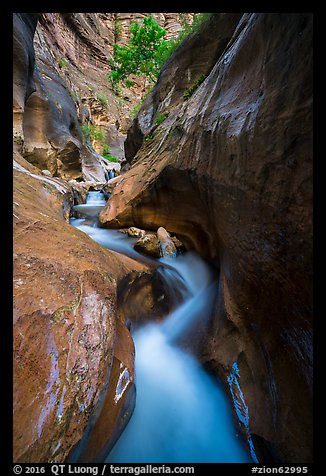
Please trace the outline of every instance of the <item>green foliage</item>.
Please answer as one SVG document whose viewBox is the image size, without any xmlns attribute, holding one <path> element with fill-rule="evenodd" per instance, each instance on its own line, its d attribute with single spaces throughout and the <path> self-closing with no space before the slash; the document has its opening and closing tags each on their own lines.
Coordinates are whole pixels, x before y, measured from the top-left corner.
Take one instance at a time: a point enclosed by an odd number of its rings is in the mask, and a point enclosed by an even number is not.
<svg viewBox="0 0 326 476">
<path fill-rule="evenodd" d="M 126 79 L 125 84 L 127 88 L 131 88 L 134 84 L 134 82 L 128 79 Z"/>
<path fill-rule="evenodd" d="M 135 118 L 137 115 L 139 111 L 142 104 L 141 102 L 134 105 L 131 115 L 131 118 Z"/>
<path fill-rule="evenodd" d="M 180 44 L 189 34 L 198 29 L 203 22 L 212 14 L 208 13 L 195 13 L 191 24 L 189 21 L 187 15 L 180 13 L 179 17 L 182 28 L 177 38 L 169 40 L 164 39 L 166 32 L 153 18 L 152 15 L 146 16 L 140 24 L 136 20 L 131 24 L 130 29 L 131 36 L 128 45 L 120 46 L 116 42 L 114 46 L 113 59 L 108 60 L 111 67 L 111 74 L 107 75 L 112 85 L 113 90 L 118 97 L 122 93 L 118 83 L 123 81 L 128 88 L 132 87 L 134 82 L 127 78 L 131 75 L 145 75 L 154 83 L 158 77 L 161 70 L 166 61 Z"/>
<path fill-rule="evenodd" d="M 141 107 L 148 95 L 152 90 L 152 87 L 148 87 L 146 91 L 139 103 L 135 104 L 131 113 L 131 118 L 134 119 L 137 115 Z"/>
<path fill-rule="evenodd" d="M 110 65 L 112 70 L 111 72 L 112 73 L 107 75 L 107 79 L 110 81 L 111 85 L 113 91 L 117 97 L 120 97 L 122 92 L 121 87 L 119 84 L 120 78 L 119 80 L 118 73 L 113 69 L 116 67 L 114 61 L 110 59 L 109 62 Z"/>
<path fill-rule="evenodd" d="M 102 93 L 96 93 L 96 97 L 99 102 L 104 106 L 106 106 L 108 103 L 108 97 Z"/>
<path fill-rule="evenodd" d="M 119 158 L 115 156 L 113 156 L 110 152 L 110 148 L 108 144 L 104 144 L 103 147 L 102 157 L 111 162 L 119 162 Z"/>
<path fill-rule="evenodd" d="M 122 35 L 122 24 L 120 20 L 119 19 L 115 19 L 114 22 L 114 39 L 115 43 L 117 42 L 121 39 Z"/>
<path fill-rule="evenodd" d="M 119 158 L 115 156 L 108 154 L 102 154 L 103 158 L 110 162 L 117 162 L 115 163 L 119 162 Z"/>
<path fill-rule="evenodd" d="M 157 127 L 158 126 L 168 117 L 166 114 L 162 114 L 158 113 L 155 118 L 154 123 Z"/>
<path fill-rule="evenodd" d="M 140 25 L 136 20 L 131 23 L 130 30 L 131 36 L 128 45 L 122 46 L 115 44 L 113 54 L 114 60 L 109 62 L 113 72 L 108 76 L 112 83 L 118 83 L 127 79 L 132 74 L 139 75 L 143 74 L 153 81 L 155 81 L 159 73 L 160 68 L 157 59 L 158 50 L 162 47 L 163 41 L 162 39 L 167 32 L 153 19 L 152 14 L 144 18 Z"/>
<path fill-rule="evenodd" d="M 64 57 L 61 57 L 59 60 L 58 64 L 60 69 L 63 69 L 67 67 L 69 63 L 68 64 L 68 60 Z"/>
<path fill-rule="evenodd" d="M 110 148 L 108 144 L 104 144 L 103 146 L 103 150 L 102 155 L 105 156 L 105 155 L 110 154 Z"/>
<path fill-rule="evenodd" d="M 198 30 L 199 28 L 205 20 L 206 21 L 211 15 L 211 13 L 195 13 L 193 17 L 193 21 L 191 25 L 191 30 L 194 31 Z"/>
<path fill-rule="evenodd" d="M 87 140 L 91 141 L 95 140 L 101 143 L 105 142 L 104 141 L 104 134 L 102 130 L 97 129 L 95 125 L 89 124 L 85 124 L 81 126 L 81 127 L 83 134 L 86 139 Z"/>
<path fill-rule="evenodd" d="M 177 48 L 184 40 L 187 37 L 194 31 L 196 31 L 206 19 L 208 19 L 211 14 L 209 13 L 196 13 L 194 14 L 192 23 L 189 23 L 187 17 L 184 13 L 179 13 L 179 19 L 182 29 L 176 38 L 169 40 L 165 40 L 158 52 L 157 59 L 159 65 L 161 70 L 168 59 Z"/>
<path fill-rule="evenodd" d="M 183 98 L 184 100 L 188 100 L 196 90 L 203 81 L 205 80 L 206 76 L 207 75 L 202 74 L 197 80 L 193 82 L 189 88 L 183 93 Z"/>
</svg>

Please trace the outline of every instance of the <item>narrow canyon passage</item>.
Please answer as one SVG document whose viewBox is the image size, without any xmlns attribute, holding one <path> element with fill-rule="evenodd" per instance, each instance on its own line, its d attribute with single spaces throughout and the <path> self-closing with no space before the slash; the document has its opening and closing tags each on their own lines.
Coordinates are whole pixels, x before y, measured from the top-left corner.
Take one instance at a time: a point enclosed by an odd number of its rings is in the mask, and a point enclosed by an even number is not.
<svg viewBox="0 0 326 476">
<path fill-rule="evenodd" d="M 162 277 L 171 293 L 177 289 L 180 296 L 178 306 L 163 321 L 146 324 L 136 329 L 133 335 L 136 352 L 135 364 L 136 384 L 136 405 L 132 416 L 120 438 L 107 456 L 106 462 L 126 463 L 191 462 L 250 462 L 257 459 L 252 448 L 250 457 L 249 452 L 232 417 L 232 410 L 222 386 L 205 371 L 195 357 L 189 351 L 189 342 L 195 343 L 199 326 L 205 325 L 210 317 L 217 290 L 217 283 L 215 275 L 206 263 L 195 252 L 188 252 L 173 259 L 162 258 L 158 260 Z M 83 218 L 71 218 L 71 223 L 103 246 L 142 261 L 151 259 L 145 257 L 134 250 L 132 245 L 135 240 L 118 231 L 98 228 L 97 223 L 97 216 L 105 201 L 102 192 L 89 192 L 86 204 L 73 207 Z M 116 398 L 120 398 L 126 388 L 126 383 L 122 377 Z M 182 343 L 186 338 L 187 350 L 182 347 Z"/>
<path fill-rule="evenodd" d="M 12 455 L 14 463 L 172 462 L 256 462 L 275 465 L 313 463 L 313 86 L 313 13 L 114 13 L 13 13 L 13 383 L 13 407 L 4 412 L 13 415 Z"/>
</svg>

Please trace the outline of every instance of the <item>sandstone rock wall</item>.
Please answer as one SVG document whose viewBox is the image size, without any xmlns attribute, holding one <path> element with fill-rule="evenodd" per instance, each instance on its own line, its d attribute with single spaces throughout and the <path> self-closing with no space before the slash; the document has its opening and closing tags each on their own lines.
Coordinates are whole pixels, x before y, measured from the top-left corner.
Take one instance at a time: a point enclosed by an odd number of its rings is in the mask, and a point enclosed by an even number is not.
<svg viewBox="0 0 326 476">
<path fill-rule="evenodd" d="M 13 431 L 14 462 L 102 462 L 120 435 L 132 414 L 135 403 L 134 345 L 125 321 L 144 319 L 144 309 L 149 319 L 153 314 L 159 318 L 171 308 L 167 295 L 162 303 L 163 286 L 156 273 L 135 261 L 104 249 L 83 233 L 68 224 L 70 209 L 76 193 L 82 194 L 81 184 L 76 183 L 77 189 L 62 179 L 41 175 L 37 169 L 16 152 L 14 156 L 14 194 L 13 198 L 14 244 L 13 269 L 14 277 L 13 368 L 14 372 Z"/>
<path fill-rule="evenodd" d="M 25 106 L 25 99 L 34 91 L 35 87 L 33 80 L 33 76 L 35 57 L 33 46 L 33 38 L 38 19 L 38 14 L 27 14 L 22 13 L 13 15 L 13 54 L 14 58 L 13 69 L 13 132 L 14 140 L 20 145 L 23 135 L 23 117 Z"/>
<path fill-rule="evenodd" d="M 312 460 L 312 55 L 312 15 L 307 13 L 216 14 L 180 46 L 167 64 L 151 94 L 147 98 L 128 134 L 127 153 L 133 167 L 118 182 L 107 209 L 101 214 L 102 225 L 123 227 L 133 225 L 156 231 L 159 225 L 178 235 L 189 248 L 195 248 L 221 271 L 215 316 L 202 353 L 202 361 L 226 383 L 235 361 L 238 365 L 242 390 L 249 409 L 251 435 L 259 458 L 275 462 L 308 462 Z M 129 93 L 118 102 L 106 85 L 107 61 L 117 34 L 117 14 L 88 14 L 42 14 L 37 26 L 37 14 L 14 14 L 14 137 L 16 149 L 14 213 L 15 247 L 14 289 L 15 295 L 14 324 L 14 461 L 63 461 L 79 442 L 92 414 L 96 413 L 108 376 L 105 369 L 112 367 L 110 388 L 101 410 L 111 406 L 120 363 L 132 373 L 130 341 L 117 331 L 115 291 L 117 280 L 133 270 L 144 269 L 105 250 L 65 222 L 71 201 L 71 187 L 58 178 L 39 176 L 40 168 L 64 178 L 104 180 L 102 160 L 85 144 L 79 124 L 93 123 L 107 131 L 106 141 L 119 153 L 129 122 L 123 119 L 138 94 Z M 104 452 L 110 443 L 95 417 L 93 440 Z M 171 14 L 159 14 L 161 24 L 175 32 L 179 21 Z M 122 42 L 134 14 L 121 14 Z M 79 449 L 81 458 L 96 458 L 92 444 Z M 116 414 L 128 419 L 124 401 Z M 167 117 L 159 126 L 155 122 L 158 113 Z M 103 421 L 113 423 L 115 416 L 107 414 Z M 116 429 L 110 426 L 110 437 L 116 438 Z M 130 404 L 131 409 L 133 382 L 130 378 Z M 90 332 L 90 318 L 96 333 Z"/>
<path fill-rule="evenodd" d="M 134 370 L 133 363 L 134 349 L 132 339 L 121 318 L 117 322 L 116 289 L 119 280 L 133 271 L 145 271 L 145 267 L 130 259 L 104 249 L 86 235 L 67 223 L 73 198 L 71 186 L 60 179 L 38 175 L 38 169 L 15 153 L 14 172 L 14 262 L 13 367 L 14 373 L 13 436 L 14 462 L 63 462 L 80 440 L 91 416 L 94 426 L 99 417 L 108 423 L 97 438 L 99 445 L 89 447 L 94 460 L 99 451 L 119 435 L 131 414 L 134 403 Z M 127 370 L 130 380 L 123 399 L 118 405 L 113 402 L 119 379 L 119 372 L 109 370 L 117 359 Z"/>
<path fill-rule="evenodd" d="M 271 461 L 308 462 L 312 459 L 312 14 L 251 13 L 247 14 L 217 14 L 177 50 L 164 69 L 155 88 L 145 102 L 128 135 L 128 151 L 132 166 L 114 191 L 109 205 L 100 216 L 104 226 L 134 226 L 155 230 L 159 225 L 180 236 L 183 242 L 214 262 L 220 270 L 220 285 L 215 316 L 202 358 L 211 369 L 222 377 L 226 384 L 234 362 L 238 363 L 244 397 L 249 408 L 250 430 L 258 455 Z M 187 101 L 183 97 L 199 73 L 207 76 Z M 157 111 L 168 116 L 159 126 L 154 125 Z M 206 60 L 201 64 L 199 53 L 205 44 Z M 193 55 L 197 60 L 193 72 Z"/>
<path fill-rule="evenodd" d="M 38 17 L 36 14 L 14 14 L 14 96 L 13 100 L 14 114 L 14 140 L 15 148 L 31 163 L 41 170 L 46 169 L 52 174 L 63 178 L 92 179 L 104 181 L 104 169 L 101 158 L 85 143 L 78 121 L 75 106 L 69 94 L 66 83 L 59 74 L 49 48 L 40 48 L 36 57 L 36 64 L 33 43 L 33 35 Z"/>
<path fill-rule="evenodd" d="M 114 94 L 107 77 L 110 72 L 108 61 L 112 56 L 114 42 L 126 43 L 129 37 L 129 26 L 134 19 L 141 19 L 147 14 L 91 13 L 44 13 L 40 14 L 14 14 L 14 118 L 15 142 L 19 150 L 27 160 L 42 170 L 47 169 L 54 175 L 69 179 L 93 179 L 104 181 L 105 164 L 99 154 L 103 154 L 105 143 L 110 147 L 110 154 L 124 160 L 124 144 L 125 134 L 130 122 L 129 117 L 134 106 L 141 98 L 140 83 L 132 90 L 123 89 L 119 98 Z M 167 25 L 168 37 L 175 36 L 178 31 L 178 14 L 153 14 L 162 25 Z M 84 127 L 89 125 L 94 127 L 104 136 L 100 139 L 92 139 L 90 147 L 80 126 Z"/>
<path fill-rule="evenodd" d="M 225 49 L 241 16 L 240 12 L 231 14 L 221 14 L 212 16 L 210 20 L 202 25 L 200 36 L 194 33 L 185 39 L 183 43 L 167 61 L 166 66 L 162 71 L 157 85 L 145 100 L 143 105 L 128 132 L 125 144 L 126 159 L 130 161 L 134 158 L 146 135 L 150 135 L 156 128 L 155 121 L 158 114 L 168 116 L 175 106 L 183 102 L 183 94 L 201 77 L 207 76 Z"/>
<path fill-rule="evenodd" d="M 42 75 L 48 76 L 47 70 L 51 64 L 60 79 L 56 78 L 57 82 L 65 84 L 70 96 L 66 98 L 66 102 L 77 108 L 79 122 L 83 125 L 91 124 L 103 133 L 103 140 L 92 139 L 92 145 L 98 153 L 103 154 L 103 144 L 109 145 L 111 154 L 124 160 L 124 145 L 125 135 L 130 123 L 130 117 L 134 105 L 140 101 L 144 79 L 136 77 L 136 86 L 130 90 L 122 87 L 119 97 L 114 94 L 110 83 L 107 77 L 111 70 L 108 61 L 112 56 L 114 43 L 126 44 L 130 36 L 129 29 L 132 21 L 141 19 L 148 14 L 142 13 L 42 13 L 36 31 L 34 43 L 36 54 L 36 59 Z M 155 19 L 163 26 L 167 27 L 167 37 L 176 36 L 180 28 L 179 14 L 154 14 Z M 64 108 L 61 98 L 55 97 L 57 102 Z M 52 87 L 49 92 L 56 97 Z M 192 13 L 187 18 L 191 21 Z"/>
<path fill-rule="evenodd" d="M 73 200 L 73 189 L 62 179 L 42 176 L 39 169 L 48 169 L 51 173 L 67 178 L 75 178 L 104 179 L 96 155 L 83 143 L 74 103 L 69 95 L 65 81 L 61 78 L 51 53 L 39 35 L 36 41 L 39 45 L 35 63 L 33 37 L 38 16 L 33 14 L 14 14 L 14 21 L 14 219 L 14 400 L 14 461 L 19 462 L 62 462 L 82 437 L 91 415 L 93 419 L 100 414 L 111 423 L 101 434 L 100 445 L 106 445 L 119 434 L 127 420 L 125 413 L 130 415 L 134 404 L 133 379 L 133 342 L 116 323 L 116 287 L 118 279 L 132 271 L 145 269 L 136 262 L 106 251 L 66 223 Z M 110 413 L 105 405 L 101 409 L 99 404 L 107 386 L 110 368 L 118 357 L 130 374 L 131 389 L 126 391 L 124 406 L 116 405 L 117 414 Z M 110 376 L 110 389 L 104 403 L 115 393 L 119 377 L 114 371 Z M 92 448 L 95 459 L 97 448 Z"/>
<path fill-rule="evenodd" d="M 134 377 L 134 350 L 132 340 L 124 322 L 125 315 L 117 316 L 116 289 L 118 281 L 131 272 L 143 272 L 147 268 L 131 260 L 106 250 L 67 223 L 75 195 L 86 195 L 75 180 L 68 184 L 64 179 L 88 180 L 87 184 L 105 181 L 101 158 L 85 143 L 80 126 L 92 118 L 114 136 L 117 150 L 122 146 L 115 122 L 122 114 L 117 102 L 108 91 L 111 102 L 106 103 L 98 94 L 107 91 L 108 58 L 114 42 L 113 28 L 114 14 L 22 14 L 13 15 L 14 65 L 13 129 L 14 135 L 14 404 L 14 462 L 62 462 L 69 457 L 96 461 L 102 458 L 118 437 L 131 415 L 135 400 Z M 116 392 L 121 380 L 121 368 L 125 379 L 128 374 L 128 380 L 123 398 L 116 402 Z"/>
</svg>

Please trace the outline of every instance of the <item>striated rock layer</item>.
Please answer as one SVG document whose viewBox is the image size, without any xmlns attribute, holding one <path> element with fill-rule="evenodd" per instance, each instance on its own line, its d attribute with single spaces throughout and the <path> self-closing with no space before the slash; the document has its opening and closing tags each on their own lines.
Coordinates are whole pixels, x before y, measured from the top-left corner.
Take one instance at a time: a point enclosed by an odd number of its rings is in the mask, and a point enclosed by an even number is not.
<svg viewBox="0 0 326 476">
<path fill-rule="evenodd" d="M 97 154 L 85 143 L 78 120 L 75 105 L 68 91 L 66 83 L 59 74 L 49 48 L 44 48 L 39 51 L 36 63 L 33 41 L 33 35 L 35 31 L 38 19 L 38 14 L 14 14 L 13 21 L 13 29 L 14 49 L 13 63 L 14 93 L 13 98 L 14 124 L 14 142 L 16 150 L 22 154 L 27 160 L 41 170 L 47 169 L 53 175 L 68 179 L 105 180 L 102 158 Z"/>
<path fill-rule="evenodd" d="M 101 225 L 111 227 L 135 226 L 155 230 L 160 226 L 177 235 L 190 248 L 194 248 L 220 268 L 220 285 L 215 314 L 202 356 L 203 361 L 226 382 L 234 362 L 238 364 L 241 388 L 249 411 L 249 429 L 259 459 L 275 462 L 308 462 L 312 460 L 312 14 L 290 13 L 252 13 L 248 14 L 216 14 L 180 46 L 164 68 L 154 89 L 144 103 L 128 134 L 125 153 L 133 165 L 118 183 L 107 206 L 100 215 Z M 168 117 L 158 126 L 154 124 L 157 112 Z"/>
<path fill-rule="evenodd" d="M 122 160 L 125 158 L 123 143 L 133 106 L 141 99 L 142 92 L 139 85 L 132 90 L 123 89 L 118 97 L 112 92 L 112 86 L 107 78 L 110 68 L 108 61 L 112 56 L 114 42 L 125 44 L 129 37 L 129 26 L 134 19 L 140 20 L 147 14 L 91 13 L 48 13 L 36 14 L 16 13 L 13 20 L 14 37 L 14 138 L 17 149 L 26 159 L 41 170 L 46 169 L 53 175 L 68 179 L 104 180 L 106 164 L 100 155 L 104 153 L 104 145 L 110 146 L 110 154 Z M 154 14 L 159 23 L 167 28 L 167 37 L 175 37 L 181 28 L 179 14 Z M 87 131 L 82 132 L 81 127 L 95 127 L 101 138 L 92 137 L 89 144 L 86 137 Z"/>
<path fill-rule="evenodd" d="M 117 96 L 113 91 L 108 76 L 111 71 L 108 60 L 112 58 L 114 43 L 126 44 L 130 36 L 129 28 L 134 19 L 139 21 L 149 14 L 141 13 L 41 13 L 39 19 L 34 40 L 37 64 L 48 91 L 57 102 L 62 105 L 62 100 L 57 94 L 57 84 L 52 83 L 53 78 L 57 83 L 60 76 L 60 83 L 64 83 L 69 95 L 65 102 L 72 104 L 77 110 L 79 123 L 84 126 L 95 126 L 97 130 L 102 133 L 103 138 L 94 138 L 90 141 L 98 154 L 103 154 L 104 143 L 110 147 L 110 154 L 123 160 L 125 156 L 123 144 L 127 130 L 130 125 L 130 118 L 134 105 L 140 101 L 143 93 L 144 78 L 135 76 L 135 87 L 131 89 L 120 86 L 121 91 Z M 166 29 L 168 38 L 176 36 L 181 28 L 179 14 L 175 13 L 167 14 L 152 14 L 156 20 Z M 188 14 L 187 17 L 190 22 L 193 14 Z M 48 74 L 51 67 L 52 74 Z"/>
</svg>

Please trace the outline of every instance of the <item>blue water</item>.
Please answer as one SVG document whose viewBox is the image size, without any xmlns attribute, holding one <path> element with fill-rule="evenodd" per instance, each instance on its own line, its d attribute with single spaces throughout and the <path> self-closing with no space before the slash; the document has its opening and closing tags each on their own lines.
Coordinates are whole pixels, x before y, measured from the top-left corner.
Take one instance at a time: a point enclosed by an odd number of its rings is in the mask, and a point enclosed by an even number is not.
<svg viewBox="0 0 326 476">
<path fill-rule="evenodd" d="M 224 388 L 204 370 L 195 357 L 179 346 L 179 339 L 186 337 L 195 343 L 198 327 L 207 324 L 211 316 L 217 289 L 215 278 L 207 264 L 193 251 L 173 259 L 161 259 L 155 261 L 168 268 L 163 268 L 162 275 L 172 294 L 175 287 L 181 290 L 182 300 L 176 310 L 159 323 L 152 323 L 136 330 L 133 336 L 136 352 L 135 364 L 136 380 L 136 406 L 130 421 L 117 442 L 107 457 L 105 462 L 126 463 L 140 463 L 251 462 L 256 459 L 249 444 L 245 445 L 239 434 L 239 426 L 234 423 L 231 407 L 226 397 Z M 101 229 L 96 226 L 96 221 L 86 225 L 82 218 L 70 220 L 72 224 L 106 247 L 141 260 L 145 259 L 131 247 L 134 241 L 118 231 Z M 101 197 L 98 192 L 93 192 L 85 205 L 76 209 L 87 217 L 94 217 L 94 208 L 100 206 Z M 240 381 L 229 380 L 231 392 L 235 403 L 235 394 L 232 390 Z M 246 414 L 247 425 L 249 429 L 249 414 Z M 244 423 L 239 418 L 239 425 Z M 86 212 L 89 203 L 89 214 Z"/>
<path fill-rule="evenodd" d="M 168 337 L 159 325 L 147 325 L 134 334 L 136 350 L 136 371 L 137 397 L 135 410 L 126 428 L 115 446 L 107 458 L 106 462 L 124 463 L 205 462 L 250 462 L 251 459 L 239 438 L 231 416 L 231 409 L 226 400 L 223 389 L 204 371 L 195 358 L 170 343 Z"/>
</svg>

